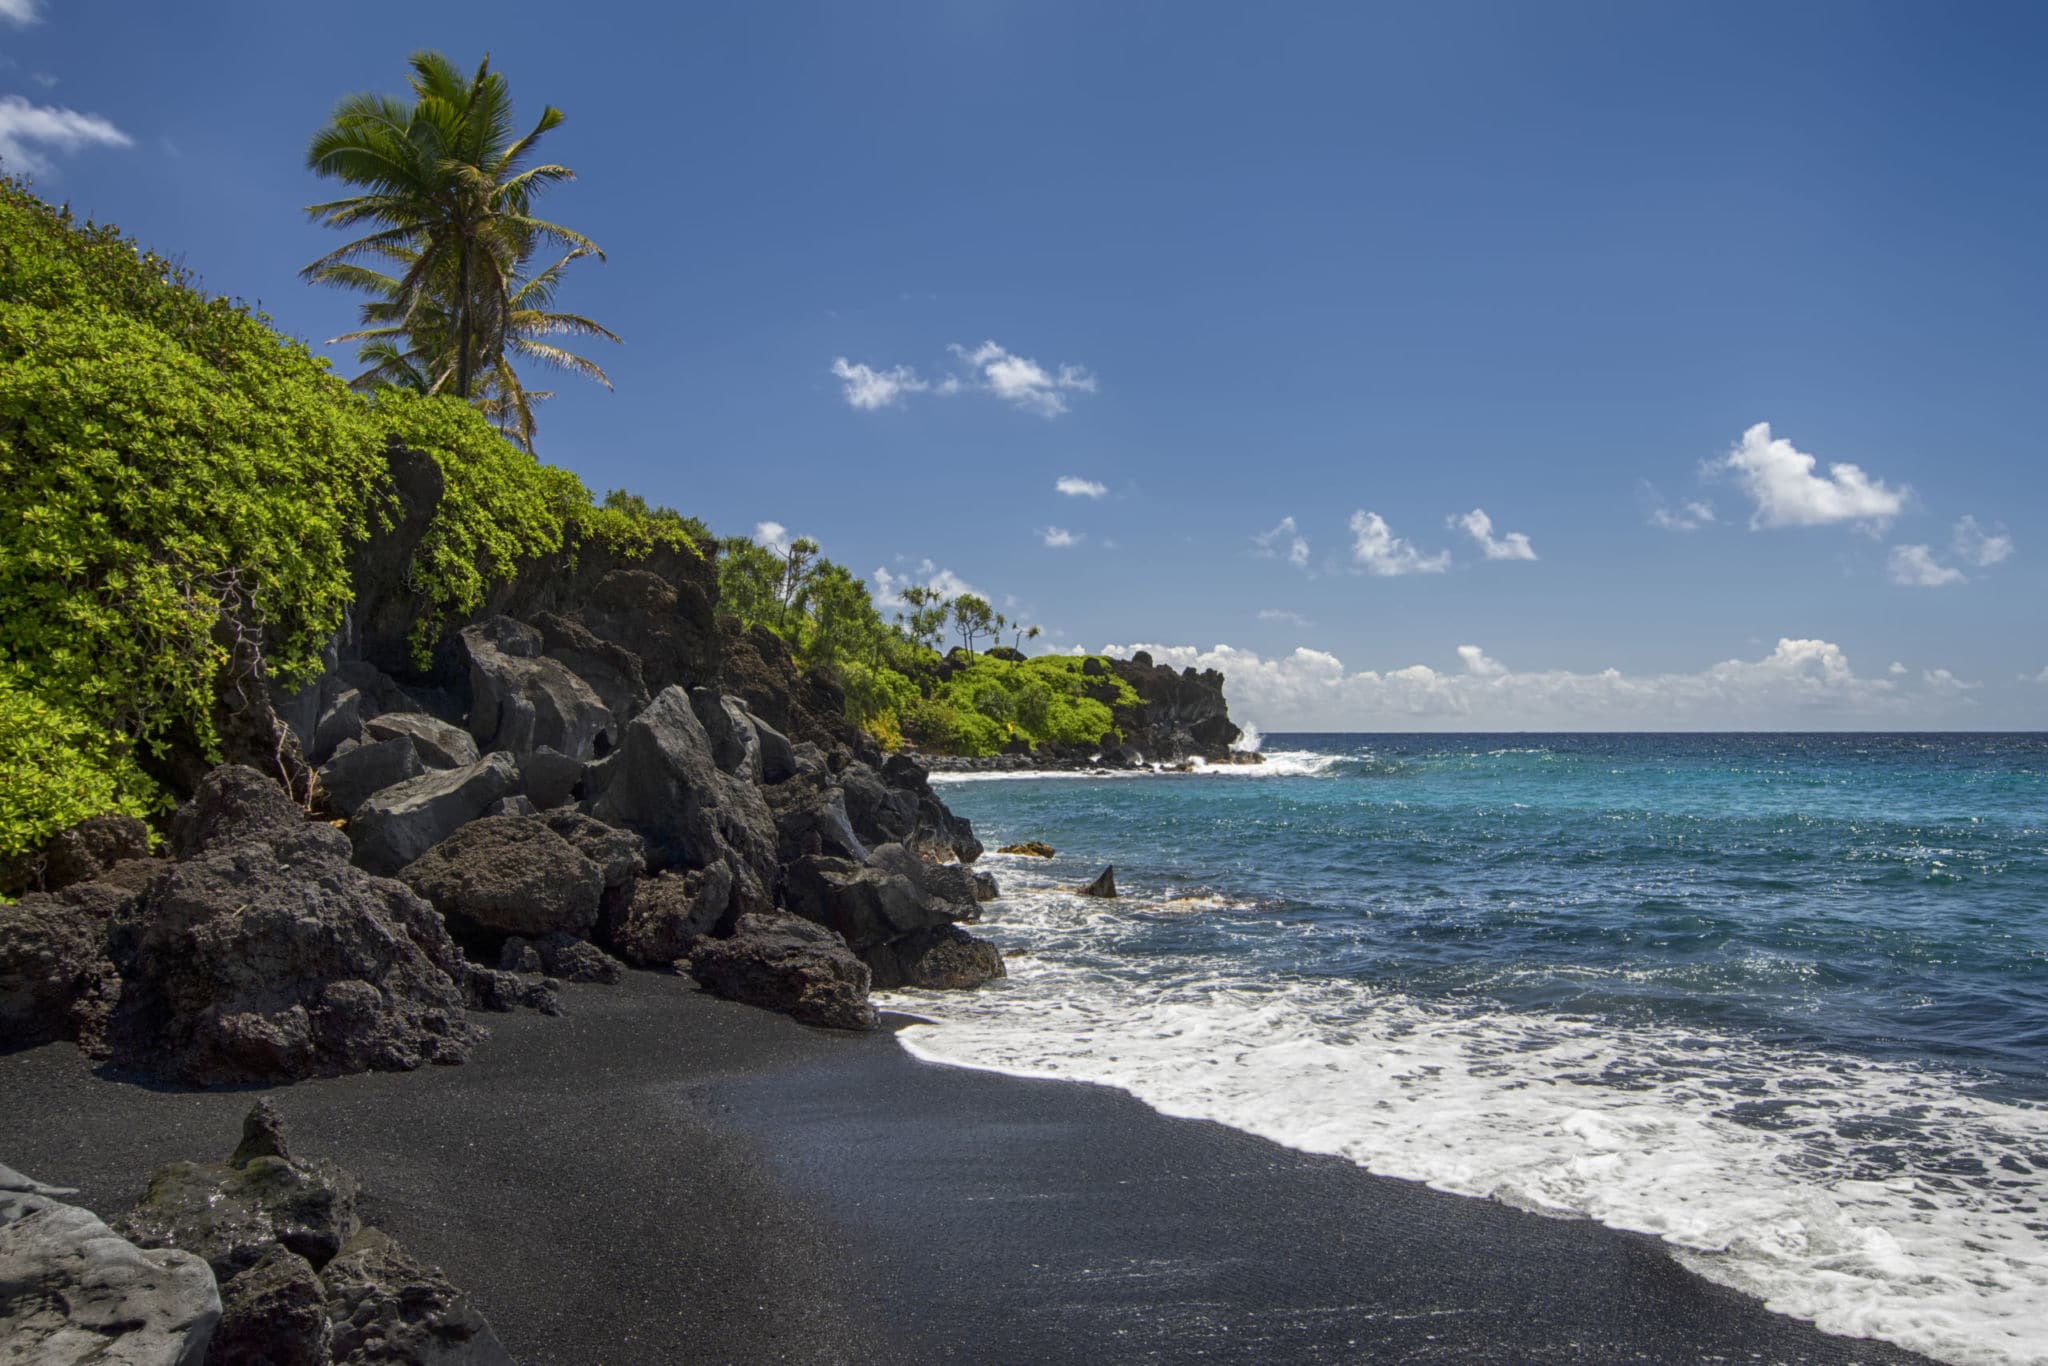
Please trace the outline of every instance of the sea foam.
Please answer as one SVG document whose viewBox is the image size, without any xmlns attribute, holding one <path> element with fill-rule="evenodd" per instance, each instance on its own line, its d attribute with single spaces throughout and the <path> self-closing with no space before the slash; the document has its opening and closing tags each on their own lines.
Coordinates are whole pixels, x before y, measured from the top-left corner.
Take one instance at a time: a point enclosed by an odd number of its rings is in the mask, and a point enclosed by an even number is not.
<svg viewBox="0 0 2048 1366">
<path fill-rule="evenodd" d="M 1590 1219 L 1663 1238 L 1686 1266 L 1831 1332 L 1884 1339 L 1957 1363 L 2048 1362 L 2047 1110 L 1986 1097 L 1948 1073 L 1670 1028 L 1617 1026 L 1564 1015 L 1454 1007 L 1338 977 L 1284 976 L 1220 963 L 1214 955 L 1121 963 L 1111 947 L 1132 916 L 1245 913 L 1236 902 L 1086 901 L 1050 885 L 1050 871 L 1024 860 L 997 860 L 1006 892 L 983 931 L 1013 953 L 1008 980 L 974 993 L 895 992 L 881 1001 L 930 1021 L 898 1036 L 912 1054 L 937 1063 L 1118 1086 L 1166 1114 L 1218 1121 L 1301 1150 L 1341 1155 L 1372 1171 L 1546 1214 Z"/>
</svg>

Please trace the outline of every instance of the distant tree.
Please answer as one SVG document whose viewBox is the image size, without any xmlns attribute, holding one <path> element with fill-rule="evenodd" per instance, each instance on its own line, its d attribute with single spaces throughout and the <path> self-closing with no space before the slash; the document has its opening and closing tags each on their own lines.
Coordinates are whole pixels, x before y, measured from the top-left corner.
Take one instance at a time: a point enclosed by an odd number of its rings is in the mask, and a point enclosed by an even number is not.
<svg viewBox="0 0 2048 1366">
<path fill-rule="evenodd" d="M 747 626 L 763 625 L 779 629 L 781 618 L 781 581 L 787 565 L 781 557 L 746 536 L 721 538 L 718 544 L 719 607 Z"/>
<path fill-rule="evenodd" d="M 786 635 L 790 629 L 790 611 L 802 606 L 816 567 L 819 547 L 817 542 L 807 537 L 800 537 L 792 541 L 784 553 L 777 593 L 779 608 L 779 627 Z"/>
<path fill-rule="evenodd" d="M 969 656 L 973 656 L 977 639 L 994 636 L 997 630 L 995 614 L 986 599 L 974 594 L 962 594 L 952 601 L 952 617 L 955 628 Z"/>
<path fill-rule="evenodd" d="M 1027 628 L 1020 622 L 1011 623 L 1015 631 L 1015 638 L 1013 642 L 1013 647 L 1021 651 L 1021 645 L 1024 640 L 1036 640 L 1041 634 L 1041 628 L 1037 625 L 1032 625 Z"/>
<path fill-rule="evenodd" d="M 909 585 L 900 592 L 900 599 L 910 611 L 897 613 L 897 623 L 913 643 L 933 649 L 942 641 L 950 611 L 950 601 L 939 590 L 922 585 Z"/>
</svg>

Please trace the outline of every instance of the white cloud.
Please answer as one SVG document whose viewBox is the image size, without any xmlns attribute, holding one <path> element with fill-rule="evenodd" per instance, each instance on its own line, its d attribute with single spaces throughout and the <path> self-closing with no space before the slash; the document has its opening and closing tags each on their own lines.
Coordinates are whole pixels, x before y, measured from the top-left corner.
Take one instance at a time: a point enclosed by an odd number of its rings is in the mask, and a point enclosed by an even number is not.
<svg viewBox="0 0 2048 1366">
<path fill-rule="evenodd" d="M 1394 536 L 1385 520 L 1377 513 L 1358 509 L 1350 518 L 1349 526 L 1354 538 L 1352 557 L 1360 571 L 1377 576 L 1398 576 L 1417 573 L 1439 573 L 1447 569 L 1451 558 L 1447 551 L 1426 555 L 1405 539 Z"/>
<path fill-rule="evenodd" d="M 1085 539 L 1084 535 L 1056 527 L 1046 527 L 1041 530 L 1041 537 L 1044 545 L 1051 548 L 1063 548 L 1075 545 Z"/>
<path fill-rule="evenodd" d="M 1893 546 L 1888 563 L 1889 574 L 1893 583 L 1903 586 L 1922 587 L 1940 587 L 1965 582 L 1967 577 L 1961 570 L 1942 564 L 1936 560 L 1929 546 L 1922 544 Z"/>
<path fill-rule="evenodd" d="M 1298 627 L 1307 627 L 1315 624 L 1300 613 L 1286 609 L 1264 608 L 1256 612 L 1257 620 L 1282 622 Z"/>
<path fill-rule="evenodd" d="M 42 173 L 50 170 L 49 154 L 72 152 L 95 146 L 124 148 L 132 145 L 132 139 L 105 118 L 54 106 L 37 106 L 18 95 L 0 96 L 0 162 L 10 173 Z"/>
<path fill-rule="evenodd" d="M 1234 719 L 1267 730 L 1538 730 L 1856 728 L 1927 722 L 1974 703 L 1961 695 L 1973 688 L 1944 670 L 1929 670 L 1915 688 L 1898 679 L 1860 677 L 1838 645 L 1823 640 L 1785 638 L 1759 659 L 1731 659 L 1687 673 L 1625 674 L 1616 669 L 1517 671 L 1470 645 L 1457 650 L 1463 671 L 1438 670 L 1422 663 L 1384 671 L 1350 671 L 1334 654 L 1304 647 L 1271 659 L 1224 644 L 1207 650 L 1151 644 L 1105 647 L 1105 653 L 1125 655 L 1142 648 L 1161 663 L 1222 670 Z"/>
<path fill-rule="evenodd" d="M 1751 527 L 1811 526 L 1851 522 L 1881 529 L 1904 509 L 1911 490 L 1904 485 L 1894 488 L 1865 474 L 1855 463 L 1830 463 L 1826 478 L 1816 474 L 1817 457 L 1796 449 L 1789 440 L 1773 437 L 1768 422 L 1750 426 L 1720 466 L 1734 472 L 1754 503 Z"/>
<path fill-rule="evenodd" d="M 1108 490 L 1106 484 L 1076 476 L 1060 476 L 1055 483 L 1056 491 L 1067 496 L 1100 499 L 1107 495 Z"/>
<path fill-rule="evenodd" d="M 838 357 L 832 362 L 831 373 L 844 382 L 844 400 L 853 408 L 870 411 L 900 404 L 904 394 L 927 391 L 932 386 L 908 367 L 896 366 L 886 370 L 877 370 L 865 364 L 851 363 L 844 357 Z"/>
<path fill-rule="evenodd" d="M 775 521 L 770 520 L 757 523 L 753 536 L 754 541 L 779 556 L 787 556 L 795 539 L 784 525 Z"/>
<path fill-rule="evenodd" d="M 1255 553 L 1264 558 L 1285 557 L 1294 567 L 1307 569 L 1311 552 L 1309 542 L 1299 533 L 1295 519 L 1287 515 L 1273 528 L 1263 533 L 1255 534 L 1252 538 L 1258 549 Z"/>
<path fill-rule="evenodd" d="M 1456 651 L 1469 674 L 1481 677 L 1494 677 L 1503 675 L 1507 672 L 1506 668 L 1497 661 L 1486 655 L 1480 647 L 1475 645 L 1460 645 Z"/>
<path fill-rule="evenodd" d="M 1954 525 L 1952 539 L 1953 549 L 1958 556 L 1980 568 L 1987 568 L 2009 558 L 2015 548 L 2012 539 L 2001 524 L 1996 533 L 1988 532 L 1981 527 L 1974 516 L 1965 515 Z"/>
<path fill-rule="evenodd" d="M 39 9 L 38 0 L 0 0 L 0 20 L 23 26 L 36 22 L 39 18 Z"/>
<path fill-rule="evenodd" d="M 1492 535 L 1493 525 L 1491 518 L 1481 509 L 1476 508 L 1469 513 L 1447 519 L 1447 525 L 1465 530 L 1482 548 L 1487 559 L 1522 560 L 1534 561 L 1538 558 L 1526 534 L 1518 532 L 1508 533 L 1497 539 Z"/>
<path fill-rule="evenodd" d="M 875 605 L 880 609 L 896 609 L 905 606 L 900 590 L 916 583 L 935 590 L 948 599 L 965 594 L 988 597 L 951 570 L 937 566 L 930 558 L 919 561 L 914 573 L 892 574 L 887 568 L 877 568 L 873 573 Z"/>
<path fill-rule="evenodd" d="M 1649 524 L 1661 529 L 1679 532 L 1691 532 L 1716 521 L 1712 505 L 1704 501 L 1693 500 L 1683 503 L 1676 512 L 1661 503 L 1654 504 L 1648 517 Z"/>
<path fill-rule="evenodd" d="M 956 344 L 948 349 L 976 371 L 980 385 L 1006 401 L 1049 417 L 1068 411 L 1067 392 L 1095 392 L 1097 379 L 1083 367 L 1062 363 L 1052 372 L 1033 360 L 1012 353 L 991 339 L 971 350 Z"/>
<path fill-rule="evenodd" d="M 1906 666 L 1901 662 L 1895 661 L 1888 666 L 1887 672 L 1892 676 L 1896 677 L 1906 675 L 1909 671 Z"/>
</svg>

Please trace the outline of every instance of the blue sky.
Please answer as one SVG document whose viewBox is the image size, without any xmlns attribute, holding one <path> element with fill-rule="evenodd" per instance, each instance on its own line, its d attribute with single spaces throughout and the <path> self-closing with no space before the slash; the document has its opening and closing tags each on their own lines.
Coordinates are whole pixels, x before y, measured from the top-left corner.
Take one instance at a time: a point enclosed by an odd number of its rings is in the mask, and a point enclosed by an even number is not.
<svg viewBox="0 0 2048 1366">
<path fill-rule="evenodd" d="M 551 101 L 569 114 L 550 150 L 582 175 L 548 206 L 607 250 L 563 295 L 625 337 L 602 357 L 618 392 L 571 386 L 542 412 L 541 452 L 601 489 L 624 484 L 735 533 L 776 522 L 875 581 L 952 575 L 1045 627 L 1052 648 L 1143 644 L 1226 667 L 1236 709 L 1268 728 L 2048 726 L 2048 287 L 2040 225 L 2048 219 L 2048 9 L 1988 4 L 1231 6 L 954 3 L 877 6 L 427 5 L 159 4 L 0 0 L 0 159 L 35 167 L 43 193 L 118 224 L 315 341 L 346 329 L 353 304 L 295 279 L 333 241 L 298 211 L 329 191 L 302 170 L 305 141 L 342 93 L 401 88 L 406 53 L 432 45 L 468 64 L 487 46 L 528 113 Z"/>
</svg>

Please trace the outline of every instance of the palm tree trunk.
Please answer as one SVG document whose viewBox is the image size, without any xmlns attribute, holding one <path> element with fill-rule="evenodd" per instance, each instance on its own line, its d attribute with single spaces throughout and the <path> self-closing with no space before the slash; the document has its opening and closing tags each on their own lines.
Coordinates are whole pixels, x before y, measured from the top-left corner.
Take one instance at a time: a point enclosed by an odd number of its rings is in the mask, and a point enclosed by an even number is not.
<svg viewBox="0 0 2048 1366">
<path fill-rule="evenodd" d="M 458 328 L 460 343 L 457 383 L 458 396 L 467 402 L 471 395 L 473 364 L 473 273 L 471 244 L 465 239 L 461 248 L 461 297 L 458 307 Z"/>
</svg>

